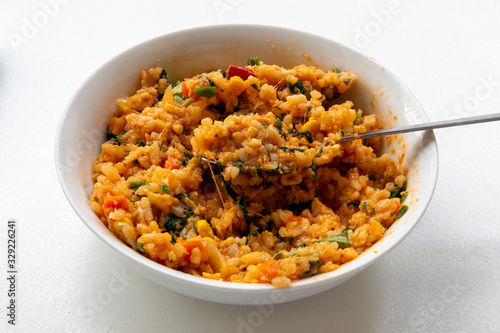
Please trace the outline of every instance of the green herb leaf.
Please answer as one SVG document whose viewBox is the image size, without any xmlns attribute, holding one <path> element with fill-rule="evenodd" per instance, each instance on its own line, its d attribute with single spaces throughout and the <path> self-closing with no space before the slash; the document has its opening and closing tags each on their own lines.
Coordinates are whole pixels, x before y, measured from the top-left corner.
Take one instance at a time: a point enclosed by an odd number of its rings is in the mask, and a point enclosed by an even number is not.
<svg viewBox="0 0 500 333">
<path fill-rule="evenodd" d="M 281 252 L 276 253 L 273 257 L 273 259 L 278 260 L 282 258 L 283 257 L 283 253 Z"/>
<path fill-rule="evenodd" d="M 281 119 L 277 116 L 275 114 L 276 123 L 276 127 L 278 130 L 280 135 L 283 135 L 282 127 L 283 125 L 282 119 Z"/>
<path fill-rule="evenodd" d="M 266 232 L 267 231 L 271 231 L 270 232 L 274 229 L 275 224 L 275 220 L 274 219 L 270 219 L 267 223 L 265 227 Z"/>
<path fill-rule="evenodd" d="M 292 248 L 298 248 L 305 247 L 306 245 L 306 243 L 305 242 L 301 242 L 297 244 Z"/>
<path fill-rule="evenodd" d="M 142 147 L 146 146 L 147 142 L 142 140 L 139 140 L 137 143 L 138 147 Z"/>
<path fill-rule="evenodd" d="M 203 75 L 201 75 L 200 78 L 204 78 L 203 77 L 209 82 L 210 86 L 215 86 L 215 84 L 211 78 L 207 76 Z"/>
<path fill-rule="evenodd" d="M 296 253 L 292 253 L 292 254 L 287 256 L 287 258 L 290 257 L 300 257 L 300 255 Z"/>
<path fill-rule="evenodd" d="M 344 82 L 346 85 L 350 83 L 351 79 L 352 78 L 348 78 L 344 80 Z"/>
<path fill-rule="evenodd" d="M 243 212 L 245 221 L 248 225 L 250 218 L 249 213 L 246 207 L 246 201 L 242 198 L 240 197 L 239 196 L 237 201 L 236 199 L 236 203 L 240 208 Z"/>
<path fill-rule="evenodd" d="M 278 234 L 276 235 L 278 242 L 285 242 L 289 243 L 293 242 L 293 237 L 282 237 Z"/>
<path fill-rule="evenodd" d="M 107 137 L 111 140 L 113 145 L 120 145 L 122 137 L 126 132 L 122 132 L 119 134 L 115 136 L 110 132 L 109 131 Z"/>
<path fill-rule="evenodd" d="M 167 80 L 167 84 L 168 82 L 167 73 L 165 69 L 162 69 L 162 71 L 159 77 L 159 79 L 165 79 Z"/>
<path fill-rule="evenodd" d="M 313 242 L 314 243 L 324 242 L 328 242 L 332 243 L 333 242 L 337 242 L 339 248 L 343 249 L 351 246 L 351 244 L 349 243 L 347 230 L 346 230 L 339 234 L 335 234 L 330 236 Z"/>
<path fill-rule="evenodd" d="M 391 191 L 390 198 L 394 198 L 398 196 L 401 190 L 399 187 L 397 187 Z"/>
<path fill-rule="evenodd" d="M 395 220 L 397 220 L 401 218 L 407 211 L 408 210 L 408 206 L 407 205 L 403 205 L 398 212 L 395 217 Z"/>
<path fill-rule="evenodd" d="M 252 235 L 260 228 L 257 227 L 255 228 L 251 231 L 248 234 L 246 238 L 246 244 L 244 245 L 248 245 L 249 240 Z"/>
<path fill-rule="evenodd" d="M 261 63 L 258 57 L 254 57 L 256 58 L 250 58 L 247 60 L 247 64 L 253 66 L 257 65 L 257 67 Z"/>
<path fill-rule="evenodd" d="M 357 208 L 360 206 L 360 202 L 358 201 L 351 201 L 347 203 L 347 206 L 351 205 Z"/>
<path fill-rule="evenodd" d="M 243 164 L 239 159 L 237 162 L 233 162 L 233 166 L 238 167 L 240 171 L 240 172 L 244 172 Z"/>
<path fill-rule="evenodd" d="M 131 189 L 135 189 L 140 187 L 146 185 L 146 183 L 141 181 L 135 181 L 131 183 L 129 187 Z"/>
<path fill-rule="evenodd" d="M 295 87 L 296 88 L 299 90 L 301 94 L 304 94 L 305 93 L 305 89 L 303 84 L 301 80 L 300 79 L 296 82 Z"/>
<path fill-rule="evenodd" d="M 136 242 L 137 247 L 140 252 L 144 253 L 145 251 L 143 244 L 139 242 Z"/>
<path fill-rule="evenodd" d="M 407 187 L 407 183 L 406 182 L 400 187 L 401 188 L 397 187 L 390 192 L 391 193 L 390 198 L 394 198 L 398 197 L 401 193 L 401 192 L 405 192 Z"/>
<path fill-rule="evenodd" d="M 268 128 L 268 125 L 266 123 L 262 122 L 261 121 L 261 125 L 265 128 Z"/>
<path fill-rule="evenodd" d="M 251 85 L 255 90 L 260 91 L 260 89 L 257 85 L 256 83 L 252 83 Z"/>
<path fill-rule="evenodd" d="M 182 199 L 186 198 L 186 197 L 185 193 L 180 193 L 177 197 L 178 199 Z"/>
<path fill-rule="evenodd" d="M 314 179 L 318 179 L 317 170 L 316 166 L 313 164 L 311 164 L 309 168 L 311 169 L 313 173 L 313 177 Z"/>
<path fill-rule="evenodd" d="M 368 207 L 367 201 L 363 201 L 360 205 L 360 209 L 364 211 L 366 211 Z"/>
<path fill-rule="evenodd" d="M 305 135 L 307 139 L 308 142 L 311 143 L 313 142 L 313 140 L 311 132 L 307 131 L 299 131 L 295 129 L 290 129 L 289 132 L 291 134 Z"/>
<path fill-rule="evenodd" d="M 171 194 L 171 190 L 170 190 L 169 186 L 165 185 L 166 184 L 161 184 L 160 187 L 162 191 L 166 194 Z"/>
<path fill-rule="evenodd" d="M 226 78 L 227 72 L 223 70 L 219 70 L 219 71 L 225 79 L 225 76 Z"/>
<path fill-rule="evenodd" d="M 187 222 L 187 218 L 178 216 L 173 213 L 171 213 L 165 217 L 164 229 L 166 229 L 166 231 L 170 233 L 174 233 L 178 236 L 182 230 Z"/>
<path fill-rule="evenodd" d="M 126 134 L 126 132 L 122 132 L 116 136 L 117 141 L 118 140 L 121 140 L 124 134 Z"/>
<path fill-rule="evenodd" d="M 302 152 L 306 151 L 308 149 L 301 148 L 285 147 L 280 147 L 279 149 L 286 152 L 286 151 L 293 152 L 297 151 Z"/>
</svg>

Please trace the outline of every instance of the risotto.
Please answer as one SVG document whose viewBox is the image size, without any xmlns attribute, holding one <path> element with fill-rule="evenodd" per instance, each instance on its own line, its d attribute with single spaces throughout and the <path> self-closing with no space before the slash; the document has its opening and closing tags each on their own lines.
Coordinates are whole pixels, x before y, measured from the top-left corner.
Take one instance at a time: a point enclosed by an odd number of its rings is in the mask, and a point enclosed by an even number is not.
<svg viewBox="0 0 500 333">
<path fill-rule="evenodd" d="M 341 265 L 352 260 L 382 238 L 385 232 L 409 208 L 402 204 L 406 196 L 406 178 L 398 163 L 385 154 L 379 156 L 375 153 L 382 143 L 380 138 L 340 142 L 342 135 L 379 129 L 380 125 L 375 115 L 366 115 L 340 96 L 357 81 L 354 74 L 333 69 L 325 71 L 304 64 L 290 69 L 265 64 L 257 58 L 249 58 L 247 67 L 232 65 L 226 70 L 214 70 L 171 83 L 165 69 L 156 67 L 141 72 L 139 89 L 132 96 L 117 99 L 118 109 L 110 119 L 108 137 L 93 166 L 94 187 L 90 205 L 102 222 L 127 245 L 159 264 L 193 275 L 221 281 L 251 283 L 269 283 L 278 288 L 288 287 L 292 281 L 335 270 Z"/>
</svg>

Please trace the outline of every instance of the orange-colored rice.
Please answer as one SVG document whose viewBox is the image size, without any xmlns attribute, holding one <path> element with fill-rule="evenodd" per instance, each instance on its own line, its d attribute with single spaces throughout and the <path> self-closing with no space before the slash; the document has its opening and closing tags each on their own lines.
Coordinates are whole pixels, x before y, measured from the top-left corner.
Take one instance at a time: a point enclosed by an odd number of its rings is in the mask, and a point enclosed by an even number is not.
<svg viewBox="0 0 500 333">
<path fill-rule="evenodd" d="M 404 199 L 406 179 L 398 164 L 387 155 L 377 156 L 374 152 L 381 142 L 378 138 L 339 143 L 340 135 L 381 128 L 375 115 L 363 115 L 350 101 L 338 102 L 340 96 L 357 80 L 353 73 L 322 70 L 302 65 L 290 69 L 262 64 L 247 67 L 256 76 L 227 78 L 220 70 L 204 73 L 171 85 L 160 68 L 151 68 L 141 73 L 141 87 L 130 97 L 117 99 L 118 109 L 109 122 L 110 139 L 102 145 L 102 151 L 93 165 L 94 190 L 90 203 L 96 214 L 113 233 L 132 248 L 154 261 L 189 274 L 222 281 L 253 283 L 271 283 L 276 287 L 287 287 L 291 281 L 334 270 L 356 257 L 379 240 L 394 221 Z M 196 89 L 210 85 L 217 87 L 215 96 L 192 98 Z M 201 160 L 200 156 L 220 163 L 222 170 Z M 320 241 L 337 234 L 345 241 Z"/>
</svg>

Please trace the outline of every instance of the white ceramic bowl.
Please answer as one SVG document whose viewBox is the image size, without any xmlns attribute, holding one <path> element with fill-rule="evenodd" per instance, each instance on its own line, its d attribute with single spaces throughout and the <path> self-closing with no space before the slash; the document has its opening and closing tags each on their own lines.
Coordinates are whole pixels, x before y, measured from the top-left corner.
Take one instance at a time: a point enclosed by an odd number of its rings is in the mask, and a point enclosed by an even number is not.
<svg viewBox="0 0 500 333">
<path fill-rule="evenodd" d="M 93 213 L 89 206 L 89 199 L 92 192 L 91 167 L 105 139 L 107 119 L 115 111 L 115 98 L 126 96 L 135 91 L 139 71 L 157 63 L 167 69 L 170 79 L 179 79 L 212 69 L 227 68 L 229 64 L 245 65 L 247 58 L 257 56 L 266 63 L 290 67 L 300 64 L 313 65 L 326 70 L 335 67 L 355 73 L 359 79 L 345 97 L 354 101 L 355 108 L 361 108 L 364 112 L 377 114 L 385 126 L 396 126 L 427 122 L 427 117 L 416 99 L 396 77 L 369 57 L 331 40 L 301 32 L 276 27 L 245 25 L 223 25 L 192 29 L 168 34 L 145 42 L 126 51 L 107 62 L 83 83 L 70 102 L 60 121 L 55 144 L 56 167 L 61 185 L 70 203 L 83 222 L 102 240 L 121 255 L 123 259 L 141 274 L 163 286 L 180 293 L 209 301 L 232 304 L 254 304 L 258 302 L 269 302 L 280 303 L 299 299 L 320 293 L 345 281 L 361 271 L 392 250 L 411 232 L 423 215 L 431 199 L 437 179 L 438 161 L 436 141 L 433 132 L 406 134 L 387 144 L 384 150 L 390 152 L 394 147 L 396 154 L 405 153 L 403 165 L 408 169 L 408 181 L 409 195 L 406 202 L 409 207 L 408 212 L 390 228 L 384 238 L 356 259 L 342 266 L 335 271 L 294 282 L 287 289 L 274 289 L 271 285 L 221 282 L 196 277 L 165 267 L 150 260 L 131 249 L 114 236 Z"/>
</svg>

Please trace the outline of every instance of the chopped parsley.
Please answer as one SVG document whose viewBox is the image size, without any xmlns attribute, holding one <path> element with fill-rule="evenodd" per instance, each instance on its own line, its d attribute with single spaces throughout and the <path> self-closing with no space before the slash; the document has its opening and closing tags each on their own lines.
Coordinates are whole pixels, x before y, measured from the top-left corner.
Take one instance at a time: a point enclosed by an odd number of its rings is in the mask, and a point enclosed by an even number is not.
<svg viewBox="0 0 500 333">
<path fill-rule="evenodd" d="M 306 243 L 305 242 L 301 242 L 297 244 L 292 248 L 298 248 L 305 247 L 306 245 Z"/>
<path fill-rule="evenodd" d="M 161 184 L 160 187 L 162 191 L 166 194 L 171 194 L 171 189 L 169 188 L 170 187 L 164 184 Z"/>
<path fill-rule="evenodd" d="M 311 164 L 309 168 L 311 169 L 313 173 L 313 177 L 314 179 L 318 179 L 317 173 L 317 169 L 315 165 L 313 164 Z"/>
<path fill-rule="evenodd" d="M 144 245 L 142 243 L 138 242 L 136 242 L 137 247 L 139 251 L 143 253 L 145 252 Z"/>
<path fill-rule="evenodd" d="M 347 203 L 347 206 L 351 205 L 357 208 L 360 206 L 360 202 L 358 201 L 351 201 Z"/>
<path fill-rule="evenodd" d="M 286 151 L 291 152 L 300 151 L 298 152 L 303 152 L 307 150 L 308 149 L 302 148 L 298 148 L 288 147 L 282 146 L 284 147 L 280 147 L 279 149 L 286 152 Z"/>
<path fill-rule="evenodd" d="M 273 230 L 275 225 L 275 221 L 274 219 L 270 219 L 267 223 L 264 229 L 264 230 L 268 231 L 272 231 Z"/>
<path fill-rule="evenodd" d="M 395 220 L 397 220 L 401 218 L 407 211 L 408 210 L 408 206 L 407 205 L 403 205 L 398 212 L 395 217 Z"/>
<path fill-rule="evenodd" d="M 239 160 L 235 162 L 233 162 L 233 166 L 237 167 L 238 169 L 239 167 L 240 172 L 244 172 L 243 163 Z"/>
<path fill-rule="evenodd" d="M 184 157 L 181 163 L 183 165 L 181 166 L 186 166 L 188 162 L 192 159 L 194 155 L 193 154 L 190 150 L 185 150 L 184 153 Z"/>
<path fill-rule="evenodd" d="M 247 64 L 251 66 L 260 65 L 261 62 L 260 61 L 258 57 L 254 57 L 256 58 L 250 58 L 247 60 Z"/>
<path fill-rule="evenodd" d="M 332 243 L 333 242 L 337 242 L 339 248 L 343 249 L 351 246 L 351 244 L 349 243 L 347 230 L 344 230 L 343 232 L 339 234 L 335 234 L 319 240 L 312 242 L 315 243 L 324 242 L 328 242 Z"/>
<path fill-rule="evenodd" d="M 289 89 L 292 94 L 295 93 L 295 89 L 296 90 L 302 94 L 306 93 L 305 92 L 305 89 L 303 84 L 301 80 L 298 80 L 295 84 L 287 83 L 286 83 L 284 87 Z"/>
<path fill-rule="evenodd" d="M 309 143 L 312 143 L 313 141 L 312 135 L 310 131 L 299 131 L 295 129 L 290 129 L 288 133 L 293 134 L 301 135 L 305 135 Z"/>
<path fill-rule="evenodd" d="M 399 196 L 400 196 L 401 192 L 405 192 L 407 187 L 407 183 L 405 182 L 401 187 L 397 187 L 390 192 L 391 193 L 390 198 L 395 198 Z"/>
<path fill-rule="evenodd" d="M 279 235 L 276 235 L 278 242 L 285 242 L 289 243 L 293 242 L 293 237 L 282 237 L 278 234 Z"/>
<path fill-rule="evenodd" d="M 129 187 L 131 189 L 135 189 L 140 187 L 146 185 L 146 183 L 141 181 L 135 181 L 131 183 Z"/>
<path fill-rule="evenodd" d="M 277 128 L 280 135 L 283 135 L 282 127 L 283 125 L 282 119 L 279 118 L 281 117 L 275 116 L 276 122 L 276 128 Z"/>
<path fill-rule="evenodd" d="M 166 216 L 164 224 L 164 228 L 167 232 L 175 234 L 178 236 L 187 223 L 187 218 L 182 216 L 180 217 L 174 214 L 175 213 L 171 213 Z"/>
</svg>

